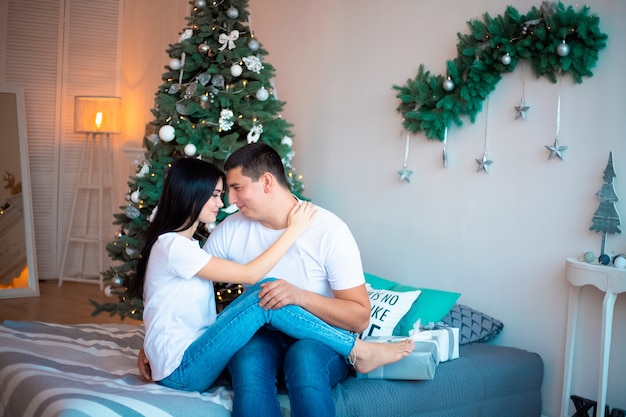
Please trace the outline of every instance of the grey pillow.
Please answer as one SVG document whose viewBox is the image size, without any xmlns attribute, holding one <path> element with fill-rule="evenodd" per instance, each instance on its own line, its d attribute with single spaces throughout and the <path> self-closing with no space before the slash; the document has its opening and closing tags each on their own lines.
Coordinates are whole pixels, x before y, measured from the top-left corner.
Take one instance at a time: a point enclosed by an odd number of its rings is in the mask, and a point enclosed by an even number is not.
<svg viewBox="0 0 626 417">
<path fill-rule="evenodd" d="M 501 331 L 504 324 L 500 321 L 481 312 L 464 305 L 455 304 L 450 311 L 441 321 L 452 327 L 459 328 L 459 344 L 461 345 L 478 342 L 485 342 L 490 340 L 497 336 Z"/>
</svg>

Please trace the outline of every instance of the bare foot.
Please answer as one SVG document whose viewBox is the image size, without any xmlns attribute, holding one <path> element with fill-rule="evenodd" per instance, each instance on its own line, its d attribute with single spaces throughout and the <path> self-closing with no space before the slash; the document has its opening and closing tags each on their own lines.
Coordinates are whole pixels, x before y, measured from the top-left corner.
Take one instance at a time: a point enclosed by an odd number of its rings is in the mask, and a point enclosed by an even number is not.
<svg viewBox="0 0 626 417">
<path fill-rule="evenodd" d="M 408 338 L 402 341 L 391 343 L 382 343 L 366 342 L 357 338 L 355 346 L 350 356 L 354 359 L 354 366 L 357 371 L 361 373 L 367 373 L 378 367 L 395 362 L 409 355 L 414 349 L 414 344 L 412 340 Z"/>
</svg>

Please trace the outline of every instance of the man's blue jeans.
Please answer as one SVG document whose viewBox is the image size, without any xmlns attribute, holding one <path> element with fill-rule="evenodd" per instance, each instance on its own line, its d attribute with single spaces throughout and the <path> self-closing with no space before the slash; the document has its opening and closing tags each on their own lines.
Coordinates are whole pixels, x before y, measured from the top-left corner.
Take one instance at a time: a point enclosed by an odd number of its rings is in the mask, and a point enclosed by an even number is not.
<svg viewBox="0 0 626 417">
<path fill-rule="evenodd" d="M 158 382 L 167 387 L 188 391 L 206 391 L 220 375 L 234 354 L 248 342 L 263 325 L 268 324 L 297 339 L 308 339 L 323 343 L 336 355 L 340 355 L 341 360 L 349 355 L 356 341 L 356 335 L 345 330 L 333 327 L 300 307 L 291 305 L 275 310 L 266 310 L 258 306 L 259 300 L 260 282 L 247 290 L 217 316 L 217 320 L 186 350 L 180 365 L 171 375 Z"/>
<path fill-rule="evenodd" d="M 296 340 L 266 326 L 257 333 L 248 344 L 237 352 L 228 366 L 232 379 L 234 394 L 233 417 L 253 416 L 258 417 L 282 417 L 281 411 L 276 397 L 277 391 L 279 370 L 283 370 L 291 405 L 291 417 L 319 416 L 330 417 L 336 415 L 331 388 L 347 376 L 349 368 L 345 358 L 318 341 L 308 340 Z"/>
</svg>

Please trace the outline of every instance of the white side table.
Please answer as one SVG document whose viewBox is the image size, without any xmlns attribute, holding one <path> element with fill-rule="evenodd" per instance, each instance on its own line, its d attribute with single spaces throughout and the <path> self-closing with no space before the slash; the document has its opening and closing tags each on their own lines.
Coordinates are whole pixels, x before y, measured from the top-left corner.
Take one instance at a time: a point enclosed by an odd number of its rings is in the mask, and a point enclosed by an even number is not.
<svg viewBox="0 0 626 417">
<path fill-rule="evenodd" d="M 614 305 L 618 294 L 626 291 L 626 270 L 604 265 L 590 264 L 571 258 L 566 260 L 566 278 L 571 285 L 569 291 L 568 314 L 564 366 L 564 380 L 561 410 L 561 417 L 567 417 L 571 386 L 574 346 L 577 327 L 580 292 L 580 288 L 585 285 L 593 285 L 605 293 L 602 309 L 602 320 L 600 346 L 600 367 L 598 384 L 597 407 L 597 417 L 605 417 L 605 412 L 607 384 Z"/>
</svg>

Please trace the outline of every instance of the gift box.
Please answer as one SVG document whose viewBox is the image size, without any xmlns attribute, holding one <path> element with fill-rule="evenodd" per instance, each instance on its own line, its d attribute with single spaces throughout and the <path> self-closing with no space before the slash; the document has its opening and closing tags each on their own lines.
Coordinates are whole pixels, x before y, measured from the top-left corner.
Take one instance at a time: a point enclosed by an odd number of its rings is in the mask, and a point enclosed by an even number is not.
<svg viewBox="0 0 626 417">
<path fill-rule="evenodd" d="M 459 358 L 459 329 L 442 323 L 435 324 L 430 322 L 428 325 L 414 328 L 413 330 L 409 332 L 411 338 L 415 341 L 431 340 L 437 343 L 439 362 L 443 362 L 454 359 Z"/>
<path fill-rule="evenodd" d="M 436 368 L 439 362 L 438 358 L 437 345 L 433 340 L 415 341 L 415 347 L 412 353 L 398 361 L 375 369 L 370 372 L 365 374 L 357 373 L 357 378 L 372 379 L 403 380 L 433 380 Z M 392 343 L 406 339 L 406 337 L 398 336 L 371 336 L 364 339 L 369 342 L 388 343 Z"/>
</svg>

